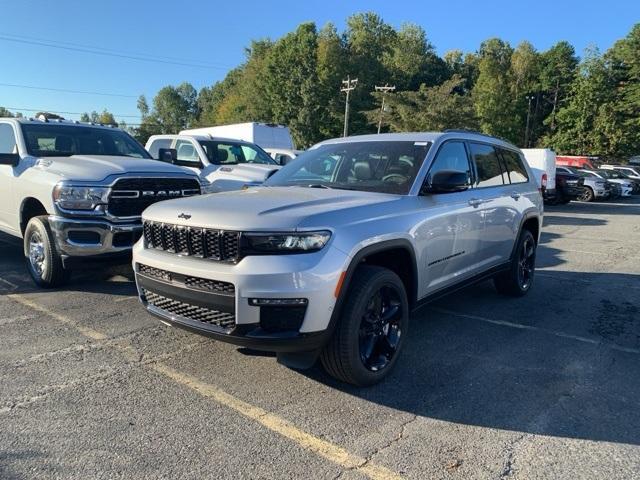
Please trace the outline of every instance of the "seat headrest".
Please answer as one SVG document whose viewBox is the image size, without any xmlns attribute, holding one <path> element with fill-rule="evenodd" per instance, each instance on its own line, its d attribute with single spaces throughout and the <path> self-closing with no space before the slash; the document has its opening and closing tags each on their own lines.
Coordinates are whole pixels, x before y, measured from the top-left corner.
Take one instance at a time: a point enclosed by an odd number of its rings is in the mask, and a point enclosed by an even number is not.
<svg viewBox="0 0 640 480">
<path fill-rule="evenodd" d="M 61 136 L 57 136 L 55 140 L 55 150 L 62 152 L 71 152 L 73 149 L 73 143 L 72 138 L 68 136 L 63 135 Z"/>
<path fill-rule="evenodd" d="M 362 181 L 366 181 L 371 179 L 372 175 L 371 164 L 367 161 L 357 161 L 354 166 L 354 174 L 357 180 Z"/>
<path fill-rule="evenodd" d="M 227 161 L 229 154 L 228 150 L 220 148 L 218 148 L 217 153 L 217 161 L 221 163 Z"/>
</svg>

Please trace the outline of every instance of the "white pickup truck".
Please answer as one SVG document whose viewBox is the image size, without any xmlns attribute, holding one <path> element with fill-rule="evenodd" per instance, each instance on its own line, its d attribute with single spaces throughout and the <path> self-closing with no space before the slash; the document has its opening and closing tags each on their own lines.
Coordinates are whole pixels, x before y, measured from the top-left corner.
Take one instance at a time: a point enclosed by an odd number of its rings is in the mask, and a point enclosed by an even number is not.
<svg viewBox="0 0 640 480">
<path fill-rule="evenodd" d="M 201 194 L 201 187 L 197 175 L 175 166 L 153 160 L 138 142 L 125 132 L 116 128 L 48 118 L 44 115 L 39 119 L 0 118 L 0 231 L 23 239 L 28 271 L 37 285 L 44 287 L 59 286 L 68 279 L 70 270 L 87 261 L 127 259 L 134 244 L 141 235 L 141 212 L 156 201 Z"/>
<path fill-rule="evenodd" d="M 145 147 L 152 157 L 184 167 L 198 174 L 202 183 L 204 193 L 215 193 L 225 191 L 241 189 L 246 186 L 261 184 L 281 167 L 264 150 L 255 144 L 246 141 L 215 137 L 205 134 L 180 134 L 178 135 L 154 135 L 149 138 Z"/>
</svg>

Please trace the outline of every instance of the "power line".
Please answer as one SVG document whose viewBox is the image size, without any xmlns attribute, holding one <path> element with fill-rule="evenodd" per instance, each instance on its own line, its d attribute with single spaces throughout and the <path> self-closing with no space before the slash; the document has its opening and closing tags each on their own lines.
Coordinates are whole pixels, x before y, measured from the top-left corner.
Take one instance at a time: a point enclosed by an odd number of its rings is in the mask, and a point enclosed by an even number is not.
<svg viewBox="0 0 640 480">
<path fill-rule="evenodd" d="M 198 68 L 227 70 L 227 67 L 203 64 L 192 63 L 181 61 L 163 60 L 157 57 L 145 56 L 139 55 L 139 56 L 120 53 L 115 53 L 115 51 L 100 51 L 91 47 L 76 47 L 68 46 L 52 43 L 51 41 L 29 40 L 25 38 L 12 38 L 4 34 L 0 34 L 0 40 L 33 45 L 42 46 L 64 50 L 73 51 L 98 55 L 115 57 L 147 62 L 186 66 Z"/>
<path fill-rule="evenodd" d="M 61 111 L 53 109 L 33 109 L 29 108 L 13 107 L 8 106 L 4 107 L 8 110 L 12 110 L 18 112 L 22 111 L 33 112 L 45 112 L 62 114 L 75 115 L 81 115 L 89 112 L 75 112 Z M 140 118 L 141 115 L 126 114 L 112 113 L 113 117 L 130 118 Z"/>
<path fill-rule="evenodd" d="M 114 93 L 97 92 L 55 88 L 34 86 L 32 85 L 25 85 L 5 83 L 0 83 L 0 86 L 30 89 L 47 91 L 60 92 L 80 94 L 84 94 L 106 96 L 118 97 L 131 98 L 138 98 L 138 95 L 130 95 Z"/>
</svg>

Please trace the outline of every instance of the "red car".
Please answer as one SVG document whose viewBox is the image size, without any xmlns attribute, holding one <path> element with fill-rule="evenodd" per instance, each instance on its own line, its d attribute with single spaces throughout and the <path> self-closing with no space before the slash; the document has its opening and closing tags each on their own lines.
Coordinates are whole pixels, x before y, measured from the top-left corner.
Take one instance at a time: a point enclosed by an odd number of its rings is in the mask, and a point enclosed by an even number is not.
<svg viewBox="0 0 640 480">
<path fill-rule="evenodd" d="M 586 156 L 556 156 L 556 166 L 567 166 L 576 168 L 587 169 L 592 170 L 596 168 L 594 166 L 591 162 L 591 158 Z"/>
</svg>

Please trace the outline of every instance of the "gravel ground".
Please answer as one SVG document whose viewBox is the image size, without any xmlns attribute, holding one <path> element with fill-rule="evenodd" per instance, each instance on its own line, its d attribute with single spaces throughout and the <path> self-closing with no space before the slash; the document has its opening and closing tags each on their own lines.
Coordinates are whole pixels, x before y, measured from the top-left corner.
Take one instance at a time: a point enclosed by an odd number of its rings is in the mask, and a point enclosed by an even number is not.
<svg viewBox="0 0 640 480">
<path fill-rule="evenodd" d="M 0 479 L 62 478 L 340 478 L 619 479 L 640 478 L 640 199 L 548 208 L 538 258 L 538 271 L 534 288 L 525 299 L 502 298 L 488 281 L 440 300 L 414 313 L 406 348 L 394 374 L 385 383 L 365 390 L 338 384 L 317 368 L 301 374 L 278 365 L 273 357 L 251 355 L 232 346 L 166 327 L 146 314 L 136 300 L 131 271 L 124 267 L 78 273 L 66 289 L 40 292 L 32 288 L 21 258 L 20 242 L 0 235 Z"/>
</svg>

